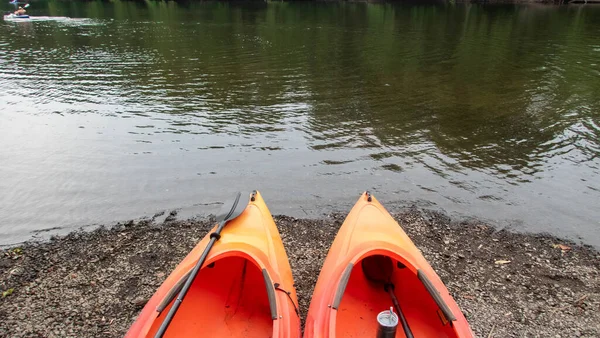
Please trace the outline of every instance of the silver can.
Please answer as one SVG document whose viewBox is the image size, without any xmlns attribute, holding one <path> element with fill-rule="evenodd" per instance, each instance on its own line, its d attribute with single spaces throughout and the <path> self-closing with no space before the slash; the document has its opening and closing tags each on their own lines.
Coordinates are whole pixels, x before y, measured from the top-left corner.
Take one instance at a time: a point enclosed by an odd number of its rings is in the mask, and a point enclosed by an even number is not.
<svg viewBox="0 0 600 338">
<path fill-rule="evenodd" d="M 398 315 L 393 312 L 393 308 L 389 308 L 391 309 L 380 312 L 377 316 L 378 325 L 377 338 L 394 338 L 396 334 L 396 331 L 399 321 Z"/>
</svg>

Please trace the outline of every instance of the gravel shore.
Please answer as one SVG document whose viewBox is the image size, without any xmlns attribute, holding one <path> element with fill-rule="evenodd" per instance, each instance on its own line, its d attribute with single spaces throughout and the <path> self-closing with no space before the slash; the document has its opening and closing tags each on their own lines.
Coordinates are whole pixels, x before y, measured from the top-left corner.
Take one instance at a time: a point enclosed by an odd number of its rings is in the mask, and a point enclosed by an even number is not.
<svg viewBox="0 0 600 338">
<path fill-rule="evenodd" d="M 122 337 L 147 300 L 186 253 L 203 237 L 213 224 L 211 219 L 184 221 L 169 217 L 159 224 L 150 220 L 120 224 L 109 229 L 101 228 L 91 232 L 76 232 L 41 243 L 30 243 L 0 251 L 0 337 Z M 577 245 L 549 236 L 496 231 L 493 227 L 475 221 L 457 222 L 440 213 L 413 208 L 394 215 L 437 272 L 455 298 L 478 337 L 600 337 L 600 253 L 592 248 Z M 290 260 L 296 283 L 302 315 L 305 316 L 316 279 L 328 249 L 345 215 L 334 214 L 320 219 L 299 219 L 283 216 L 275 218 Z"/>
</svg>

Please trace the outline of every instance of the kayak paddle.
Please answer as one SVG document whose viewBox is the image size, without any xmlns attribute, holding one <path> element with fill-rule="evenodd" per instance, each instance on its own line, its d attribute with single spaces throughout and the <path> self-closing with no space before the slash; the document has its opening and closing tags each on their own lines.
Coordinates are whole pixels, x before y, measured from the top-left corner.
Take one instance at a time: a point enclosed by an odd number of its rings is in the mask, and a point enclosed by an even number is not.
<svg viewBox="0 0 600 338">
<path fill-rule="evenodd" d="M 211 249 L 216 241 L 220 239 L 222 230 L 227 223 L 242 214 L 249 202 L 249 195 L 238 192 L 233 202 L 224 204 L 216 218 L 218 225 L 217 229 L 210 236 L 210 240 L 192 271 L 165 318 L 155 336 L 155 338 L 162 338 L 174 316 L 182 302 L 191 285 L 205 261 Z"/>
</svg>

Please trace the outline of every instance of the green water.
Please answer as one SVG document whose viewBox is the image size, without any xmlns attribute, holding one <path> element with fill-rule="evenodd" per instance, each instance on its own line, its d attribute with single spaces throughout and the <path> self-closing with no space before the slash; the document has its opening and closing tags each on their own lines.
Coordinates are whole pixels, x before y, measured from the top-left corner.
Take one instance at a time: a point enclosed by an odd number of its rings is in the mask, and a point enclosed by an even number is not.
<svg viewBox="0 0 600 338">
<path fill-rule="evenodd" d="M 260 189 L 273 213 L 315 217 L 332 210 L 346 212 L 361 191 L 369 189 L 388 207 L 414 204 L 463 216 L 474 216 L 521 231 L 544 231 L 600 245 L 600 6 L 515 6 L 294 3 L 58 2 L 32 2 L 31 20 L 0 23 L 0 198 L 0 232 L 3 244 L 23 240 L 51 228 L 63 233 L 81 225 L 104 223 L 144 216 L 165 209 L 182 208 L 182 214 L 204 213 L 238 189 Z"/>
</svg>

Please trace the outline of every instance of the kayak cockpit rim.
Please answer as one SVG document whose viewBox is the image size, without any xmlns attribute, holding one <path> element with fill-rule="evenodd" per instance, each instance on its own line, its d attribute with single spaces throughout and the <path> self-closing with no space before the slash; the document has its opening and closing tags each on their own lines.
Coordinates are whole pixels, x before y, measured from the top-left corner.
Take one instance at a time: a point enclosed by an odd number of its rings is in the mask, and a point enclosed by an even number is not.
<svg viewBox="0 0 600 338">
<path fill-rule="evenodd" d="M 277 305 L 275 293 L 275 287 L 269 272 L 264 265 L 259 263 L 259 259 L 253 255 L 242 251 L 229 251 L 207 260 L 201 270 L 208 268 L 214 268 L 218 261 L 230 257 L 240 257 L 251 263 L 260 269 L 264 280 L 268 298 L 271 318 L 276 321 L 277 317 Z M 157 317 L 171 304 L 182 288 L 192 271 L 193 266 L 190 266 L 189 270 L 178 280 L 168 292 L 160 303 L 156 306 Z"/>
<path fill-rule="evenodd" d="M 334 300 L 332 304 L 332 308 L 336 310 L 337 310 L 340 304 L 347 285 L 349 281 L 351 272 L 352 272 L 354 265 L 353 263 L 349 263 L 343 273 L 335 293 Z"/>
<path fill-rule="evenodd" d="M 267 270 L 262 268 L 262 272 L 265 284 L 267 291 L 267 296 L 268 298 L 272 321 L 277 319 L 277 306 L 276 302 L 275 289 L 271 279 L 270 278 Z"/>
<path fill-rule="evenodd" d="M 417 272 L 417 276 L 424 286 L 430 295 L 434 300 L 447 320 L 452 326 L 452 322 L 456 321 L 457 319 L 441 296 L 439 292 L 431 282 L 425 273 L 420 269 Z"/>
<path fill-rule="evenodd" d="M 421 269 L 417 269 L 411 261 L 413 261 L 412 256 L 406 252 L 399 253 L 384 249 L 377 249 L 373 250 L 366 250 L 356 255 L 348 264 L 344 269 L 337 283 L 331 304 L 332 309 L 337 311 L 339 307 L 346 289 L 350 280 L 350 277 L 355 267 L 366 258 L 374 256 L 386 256 L 396 261 L 395 268 L 401 269 L 408 268 L 414 274 L 417 279 L 437 305 L 442 314 L 445 318 L 441 320 L 448 322 L 452 325 L 457 319 L 450 308 L 446 303 L 438 290 L 433 284 L 425 272 Z M 399 248 L 398 251 L 405 251 Z M 411 257 L 408 259 L 404 256 Z"/>
</svg>

